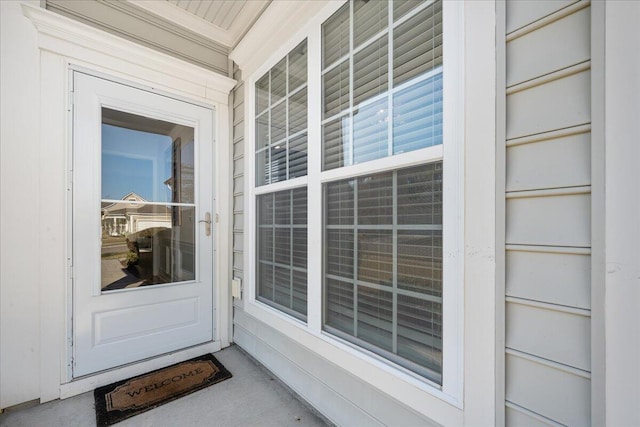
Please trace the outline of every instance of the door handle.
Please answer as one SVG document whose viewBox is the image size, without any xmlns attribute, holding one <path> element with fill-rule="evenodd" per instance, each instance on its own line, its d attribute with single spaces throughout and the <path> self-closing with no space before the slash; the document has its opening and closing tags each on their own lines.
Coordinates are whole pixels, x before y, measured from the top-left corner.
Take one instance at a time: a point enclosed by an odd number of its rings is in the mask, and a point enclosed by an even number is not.
<svg viewBox="0 0 640 427">
<path fill-rule="evenodd" d="M 211 234 L 211 224 L 212 224 L 210 212 L 206 212 L 205 215 L 205 219 L 197 221 L 199 222 L 197 223 L 205 223 L 205 232 L 206 236 L 210 236 Z"/>
</svg>

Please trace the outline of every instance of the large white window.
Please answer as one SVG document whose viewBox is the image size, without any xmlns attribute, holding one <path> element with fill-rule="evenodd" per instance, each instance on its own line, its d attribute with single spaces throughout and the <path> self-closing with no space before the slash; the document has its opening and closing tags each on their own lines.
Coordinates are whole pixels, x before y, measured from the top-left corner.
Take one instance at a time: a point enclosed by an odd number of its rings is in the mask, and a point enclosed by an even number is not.
<svg viewBox="0 0 640 427">
<path fill-rule="evenodd" d="M 443 32 L 447 11 L 453 8 L 440 0 L 394 1 L 349 0 L 300 32 L 304 36 L 250 77 L 255 141 L 246 141 L 254 154 L 247 165 L 256 176 L 250 176 L 250 241 L 256 248 L 249 270 L 254 280 L 250 303 L 252 314 L 302 320 L 307 323 L 292 323 L 315 337 L 373 364 L 382 363 L 406 378 L 416 378 L 458 400 L 460 395 L 460 345 L 461 261 L 459 256 L 462 212 L 460 175 L 461 159 L 460 136 L 451 125 L 461 115 L 452 113 L 458 75 L 448 70 L 445 34 L 455 34 L 456 22 Z M 303 69 L 308 76 L 291 85 L 292 75 Z M 306 63 L 295 62 L 304 48 Z"/>
<path fill-rule="evenodd" d="M 386 171 L 369 174 L 366 162 L 442 144 L 442 2 L 391 2 L 356 0 L 346 4 L 325 22 L 322 28 L 323 170 L 359 164 L 356 177 L 352 171 L 335 171 L 334 176 L 347 178 L 325 182 L 324 188 L 324 226 L 323 329 L 395 362 L 440 384 L 442 369 L 442 163 L 440 153 L 434 152 L 423 165 L 403 168 L 412 159 L 394 159 Z"/>
<path fill-rule="evenodd" d="M 306 176 L 307 172 L 307 44 L 305 39 L 255 83 L 255 185 L 262 188 L 256 200 L 256 298 L 282 311 L 302 320 L 306 320 L 307 308 L 307 240 L 306 236 L 307 214 L 307 189 L 296 184 L 294 178 Z M 273 184 L 284 181 L 284 190 L 274 191 Z"/>
</svg>

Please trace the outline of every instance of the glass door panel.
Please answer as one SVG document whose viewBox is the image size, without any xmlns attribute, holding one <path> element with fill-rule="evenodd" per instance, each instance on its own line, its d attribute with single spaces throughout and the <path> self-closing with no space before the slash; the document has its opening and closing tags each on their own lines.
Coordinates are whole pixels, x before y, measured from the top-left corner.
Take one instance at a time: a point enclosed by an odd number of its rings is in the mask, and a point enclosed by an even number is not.
<svg viewBox="0 0 640 427">
<path fill-rule="evenodd" d="M 194 182 L 194 128 L 102 107 L 101 202 L 101 285 L 102 292 L 195 280 L 196 262 L 196 206 Z"/>
</svg>

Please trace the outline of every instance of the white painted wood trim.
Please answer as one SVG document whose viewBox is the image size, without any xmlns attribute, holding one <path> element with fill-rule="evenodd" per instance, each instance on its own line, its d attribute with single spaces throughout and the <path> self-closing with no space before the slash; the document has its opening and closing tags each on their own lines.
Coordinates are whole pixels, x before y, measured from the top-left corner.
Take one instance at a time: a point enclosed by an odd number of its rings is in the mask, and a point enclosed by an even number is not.
<svg viewBox="0 0 640 427">
<path fill-rule="evenodd" d="M 267 8 L 249 31 L 232 51 L 229 56 L 239 67 L 242 71 L 244 76 L 249 76 L 254 73 L 259 66 L 264 63 L 288 40 L 292 39 L 301 27 L 305 27 L 310 18 L 316 20 L 325 14 L 324 9 L 335 11 L 344 2 L 340 0 L 288 1 L 284 0 L 275 0 Z M 278 23 L 277 29 L 273 25 L 274 21 Z"/>
<path fill-rule="evenodd" d="M 71 57 L 79 57 L 79 47 L 106 56 L 122 60 L 139 69 L 130 78 L 144 79 L 148 75 L 156 75 L 155 79 L 149 79 L 168 89 L 186 85 L 197 85 L 202 87 L 188 95 L 192 96 L 196 95 L 203 99 L 212 100 L 227 105 L 229 92 L 236 84 L 235 80 L 229 78 L 181 60 L 110 34 L 58 14 L 26 4 L 22 4 L 23 12 L 33 23 L 39 32 L 39 44 L 41 49 Z M 180 86 L 173 82 L 181 82 Z"/>
<path fill-rule="evenodd" d="M 606 172 L 605 105 L 606 98 L 605 85 L 605 2 L 595 1 L 591 6 L 591 124 L 590 128 L 591 162 L 591 278 L 590 286 L 591 334 L 591 421 L 593 426 L 606 425 L 606 342 L 605 338 L 606 304 L 605 282 L 606 278 L 606 211 L 607 207 L 606 184 Z"/>
</svg>

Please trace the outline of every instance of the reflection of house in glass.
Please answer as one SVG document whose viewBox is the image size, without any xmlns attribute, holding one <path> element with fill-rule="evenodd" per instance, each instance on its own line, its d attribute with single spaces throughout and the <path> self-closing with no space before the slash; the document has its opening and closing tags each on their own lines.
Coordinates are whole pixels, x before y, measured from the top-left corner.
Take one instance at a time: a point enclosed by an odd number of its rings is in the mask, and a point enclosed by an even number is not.
<svg viewBox="0 0 640 427">
<path fill-rule="evenodd" d="M 130 193 L 123 197 L 123 202 L 110 203 L 108 202 L 102 202 L 101 212 L 103 236 L 113 236 L 111 237 L 123 236 L 150 228 L 155 227 L 160 227 L 171 228 L 171 214 L 167 207 L 154 205 L 145 204 L 146 200 L 135 193 Z"/>
</svg>

